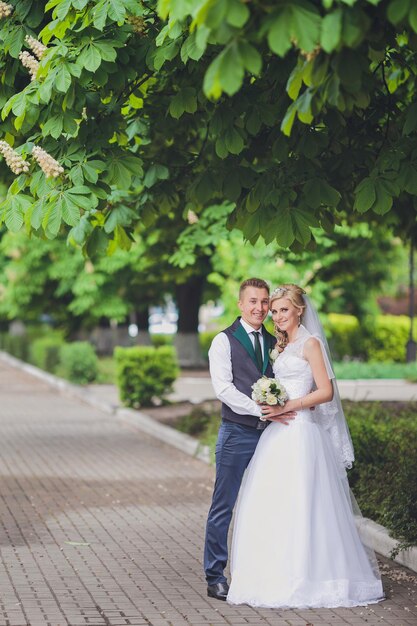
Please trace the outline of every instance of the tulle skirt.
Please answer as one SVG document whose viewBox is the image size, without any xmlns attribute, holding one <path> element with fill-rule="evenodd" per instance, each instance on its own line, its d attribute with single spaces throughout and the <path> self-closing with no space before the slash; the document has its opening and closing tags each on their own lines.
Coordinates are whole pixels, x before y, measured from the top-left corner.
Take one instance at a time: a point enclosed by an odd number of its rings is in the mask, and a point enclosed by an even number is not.
<svg viewBox="0 0 417 626">
<path fill-rule="evenodd" d="M 262 435 L 245 477 L 236 511 L 231 558 L 231 585 L 227 599 L 229 603 L 273 608 L 344 607 L 358 606 L 377 602 L 383 598 L 383 590 L 376 563 L 360 539 L 355 522 L 345 470 L 338 465 L 332 444 L 325 430 L 313 422 L 309 411 L 297 414 L 297 419 L 288 426 L 272 423 Z"/>
</svg>

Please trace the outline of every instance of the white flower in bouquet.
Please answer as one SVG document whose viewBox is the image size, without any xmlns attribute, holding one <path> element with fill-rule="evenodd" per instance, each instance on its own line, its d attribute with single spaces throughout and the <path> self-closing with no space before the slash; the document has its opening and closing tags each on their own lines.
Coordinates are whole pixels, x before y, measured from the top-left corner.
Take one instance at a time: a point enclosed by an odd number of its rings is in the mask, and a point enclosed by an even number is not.
<svg viewBox="0 0 417 626">
<path fill-rule="evenodd" d="M 281 382 L 277 379 L 264 376 L 257 380 L 252 386 L 252 399 L 260 403 L 265 403 L 270 405 L 274 405 L 278 404 L 283 406 L 288 399 L 288 396 L 284 386 L 280 383 Z"/>
<path fill-rule="evenodd" d="M 259 389 L 263 392 L 268 392 L 270 387 L 270 379 L 266 378 L 268 377 L 263 377 L 258 381 L 259 383 Z"/>
<path fill-rule="evenodd" d="M 270 405 L 274 405 L 278 404 L 278 400 L 276 396 L 272 394 L 268 394 L 266 398 L 266 403 Z"/>
<path fill-rule="evenodd" d="M 276 348 L 269 350 L 269 355 L 271 363 L 273 364 L 280 354 L 279 350 Z"/>
</svg>

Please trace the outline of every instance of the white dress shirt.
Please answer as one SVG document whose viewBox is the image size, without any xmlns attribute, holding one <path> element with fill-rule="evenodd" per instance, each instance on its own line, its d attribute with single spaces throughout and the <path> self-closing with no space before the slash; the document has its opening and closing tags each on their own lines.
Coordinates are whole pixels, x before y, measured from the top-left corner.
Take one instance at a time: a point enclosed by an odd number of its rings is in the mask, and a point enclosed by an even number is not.
<svg viewBox="0 0 417 626">
<path fill-rule="evenodd" d="M 225 333 L 223 331 L 214 337 L 208 353 L 209 357 L 210 373 L 214 390 L 217 398 L 232 409 L 236 413 L 240 415 L 252 415 L 257 417 L 261 417 L 262 413 L 259 405 L 249 397 L 237 389 L 233 383 L 233 379 L 230 342 Z M 245 330 L 248 334 L 253 346 L 255 339 L 251 333 L 257 330 L 241 319 L 240 322 Z M 260 342 L 263 355 L 264 348 L 262 338 L 262 328 L 257 331 L 261 333 Z"/>
</svg>

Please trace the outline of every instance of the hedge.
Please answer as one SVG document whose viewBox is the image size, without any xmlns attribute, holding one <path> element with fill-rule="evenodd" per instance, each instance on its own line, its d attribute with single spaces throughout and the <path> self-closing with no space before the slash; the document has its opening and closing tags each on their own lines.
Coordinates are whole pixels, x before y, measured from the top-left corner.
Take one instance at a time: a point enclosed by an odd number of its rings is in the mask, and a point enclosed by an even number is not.
<svg viewBox="0 0 417 626">
<path fill-rule="evenodd" d="M 36 339 L 30 344 L 29 355 L 30 362 L 40 368 L 52 373 L 56 372 L 58 366 L 60 362 L 60 352 L 64 342 L 64 340 L 61 334 L 52 331 L 50 335 Z"/>
<path fill-rule="evenodd" d="M 77 384 L 86 384 L 96 380 L 98 373 L 98 358 L 92 345 L 87 342 L 78 341 L 65 344 L 61 347 L 60 354 L 60 360 L 59 371 L 64 377 Z"/>
<path fill-rule="evenodd" d="M 404 362 L 406 357 L 406 344 L 409 336 L 410 322 L 409 318 L 405 316 L 379 315 L 368 319 L 366 323 L 360 324 L 357 318 L 349 315 L 329 314 L 326 323 L 326 331 L 334 360 L 342 360 L 346 358 L 365 360 L 369 361 Z M 414 338 L 417 339 L 417 333 Z"/>
<path fill-rule="evenodd" d="M 157 401 L 163 401 L 166 394 L 170 392 L 179 372 L 175 349 L 171 346 L 151 347 L 141 346 L 126 348 L 116 347 L 114 353 L 116 361 L 116 375 L 121 401 L 127 406 L 131 407 L 150 406 Z"/>
<path fill-rule="evenodd" d="M 401 541 L 399 548 L 405 548 L 411 545 L 417 545 L 417 405 L 408 403 L 403 406 L 393 403 L 344 403 L 355 450 L 355 465 L 349 473 L 349 482 L 364 515 L 380 523 L 390 530 L 392 535 Z"/>
</svg>

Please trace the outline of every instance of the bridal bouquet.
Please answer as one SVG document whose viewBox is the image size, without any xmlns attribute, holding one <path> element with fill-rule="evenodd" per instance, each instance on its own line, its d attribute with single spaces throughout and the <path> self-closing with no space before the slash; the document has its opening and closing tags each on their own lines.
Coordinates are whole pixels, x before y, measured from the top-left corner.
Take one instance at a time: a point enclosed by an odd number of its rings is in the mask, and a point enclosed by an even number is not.
<svg viewBox="0 0 417 626">
<path fill-rule="evenodd" d="M 271 405 L 278 405 L 283 406 L 288 399 L 288 396 L 284 386 L 280 382 L 277 378 L 270 378 L 263 376 L 252 385 L 252 399 L 259 403 L 265 403 Z"/>
</svg>

